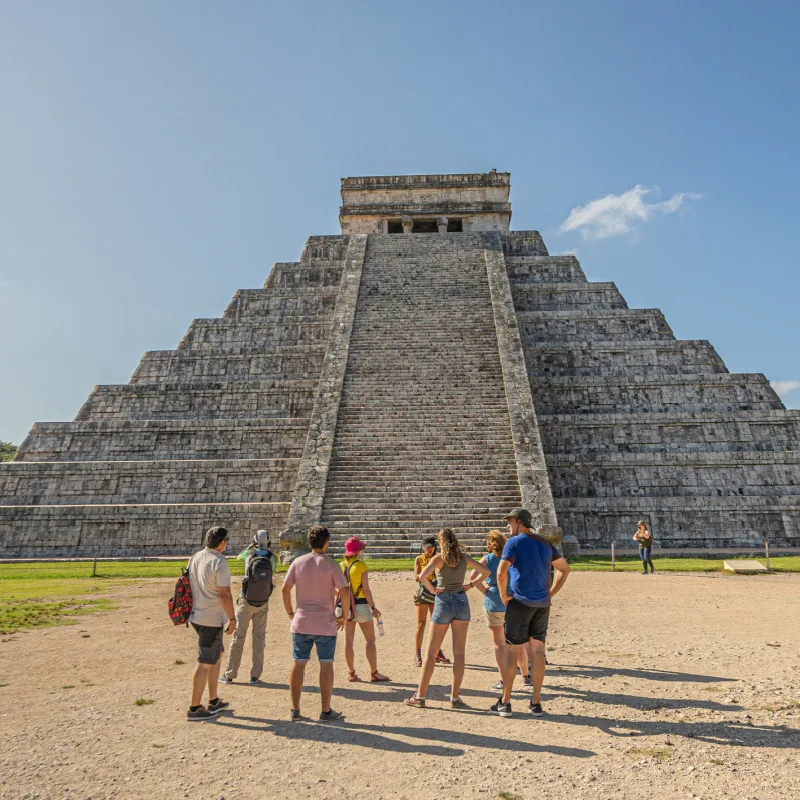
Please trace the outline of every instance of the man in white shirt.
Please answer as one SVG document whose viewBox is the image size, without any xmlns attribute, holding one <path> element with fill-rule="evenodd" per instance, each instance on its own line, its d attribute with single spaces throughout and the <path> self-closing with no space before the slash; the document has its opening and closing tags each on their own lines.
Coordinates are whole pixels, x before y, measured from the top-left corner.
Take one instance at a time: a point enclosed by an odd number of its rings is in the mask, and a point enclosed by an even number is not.
<svg viewBox="0 0 800 800">
<path fill-rule="evenodd" d="M 218 685 L 223 647 L 223 630 L 232 635 L 236 626 L 231 589 L 231 572 L 223 554 L 228 544 L 228 530 L 223 527 L 213 527 L 206 532 L 205 548 L 194 555 L 190 561 L 188 574 L 192 592 L 192 609 L 190 621 L 198 636 L 198 662 L 193 678 L 191 705 L 187 713 L 187 721 L 199 721 L 212 719 L 230 704 L 218 698 Z M 202 696 L 207 685 L 209 701 L 207 708 L 202 705 Z"/>
</svg>

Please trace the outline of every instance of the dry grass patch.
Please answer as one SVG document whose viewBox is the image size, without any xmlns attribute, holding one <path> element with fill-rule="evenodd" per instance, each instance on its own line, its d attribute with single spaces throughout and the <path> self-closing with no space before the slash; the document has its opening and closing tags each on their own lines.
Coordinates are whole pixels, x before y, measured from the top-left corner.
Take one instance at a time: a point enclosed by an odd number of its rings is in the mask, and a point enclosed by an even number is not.
<svg viewBox="0 0 800 800">
<path fill-rule="evenodd" d="M 662 762 L 668 759 L 672 753 L 672 748 L 665 746 L 657 747 L 641 748 L 632 748 L 627 751 L 628 754 L 635 757 L 650 757 Z"/>
</svg>

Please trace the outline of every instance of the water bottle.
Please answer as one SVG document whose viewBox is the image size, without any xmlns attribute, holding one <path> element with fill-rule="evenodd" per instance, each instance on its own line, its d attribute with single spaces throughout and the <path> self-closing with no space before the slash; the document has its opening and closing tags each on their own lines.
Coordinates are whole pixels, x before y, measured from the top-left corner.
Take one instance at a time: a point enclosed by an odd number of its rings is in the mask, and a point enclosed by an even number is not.
<svg viewBox="0 0 800 800">
<path fill-rule="evenodd" d="M 377 624 L 378 635 L 381 637 L 385 635 L 385 631 L 384 626 L 382 619 L 379 618 Z"/>
</svg>

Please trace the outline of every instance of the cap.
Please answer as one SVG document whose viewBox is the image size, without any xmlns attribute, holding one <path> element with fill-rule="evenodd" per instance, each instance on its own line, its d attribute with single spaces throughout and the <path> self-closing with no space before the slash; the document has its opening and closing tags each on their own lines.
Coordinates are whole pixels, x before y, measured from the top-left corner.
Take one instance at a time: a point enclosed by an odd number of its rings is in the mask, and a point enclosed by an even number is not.
<svg viewBox="0 0 800 800">
<path fill-rule="evenodd" d="M 524 508 L 515 508 L 506 515 L 506 519 L 514 518 L 520 521 L 526 528 L 531 528 L 532 524 L 532 517 L 529 511 Z"/>
<path fill-rule="evenodd" d="M 366 546 L 357 536 L 352 536 L 345 541 L 345 555 L 355 555 L 364 550 Z"/>
<path fill-rule="evenodd" d="M 269 548 L 270 543 L 270 539 L 268 531 L 261 529 L 256 533 L 254 537 L 254 541 L 256 545 L 262 548 Z"/>
</svg>

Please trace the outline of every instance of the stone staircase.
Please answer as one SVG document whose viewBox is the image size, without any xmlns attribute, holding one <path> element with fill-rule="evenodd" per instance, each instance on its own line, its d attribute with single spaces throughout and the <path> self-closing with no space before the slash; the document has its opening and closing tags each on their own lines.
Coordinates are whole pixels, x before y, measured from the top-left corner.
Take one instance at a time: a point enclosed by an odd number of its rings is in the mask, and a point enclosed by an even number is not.
<svg viewBox="0 0 800 800">
<path fill-rule="evenodd" d="M 417 553 L 421 538 L 449 525 L 473 552 L 481 552 L 488 529 L 504 526 L 504 514 L 522 501 L 481 235 L 454 233 L 405 236 L 370 236 L 364 261 L 321 520 L 333 531 L 332 547 L 338 552 L 347 536 L 358 535 L 369 541 L 369 554 L 387 556 Z"/>
</svg>

